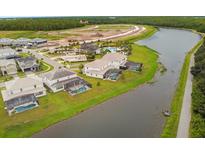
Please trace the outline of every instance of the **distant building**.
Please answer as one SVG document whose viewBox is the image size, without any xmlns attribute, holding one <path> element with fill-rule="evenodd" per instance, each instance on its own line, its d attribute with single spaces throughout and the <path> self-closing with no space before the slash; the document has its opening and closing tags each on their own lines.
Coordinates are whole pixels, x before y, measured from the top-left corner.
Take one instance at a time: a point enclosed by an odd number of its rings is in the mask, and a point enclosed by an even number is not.
<svg viewBox="0 0 205 154">
<path fill-rule="evenodd" d="M 18 64 L 18 65 L 23 72 L 28 71 L 38 71 L 39 69 L 39 64 L 38 64 L 36 59 L 35 58 L 30 56 L 31 57 L 25 57 L 16 59 L 16 60 Z"/>
<path fill-rule="evenodd" d="M 40 97 L 46 95 L 46 90 L 43 85 L 43 83 L 40 78 L 39 78 L 35 76 L 34 77 L 30 77 L 22 78 L 15 79 L 7 82 L 5 82 L 6 90 L 3 90 L 1 91 L 4 103 L 9 114 L 10 115 L 12 115 L 12 113 L 17 113 L 25 111 L 39 106 L 38 105 L 37 97 Z"/>
<path fill-rule="evenodd" d="M 105 78 L 106 72 L 110 70 L 111 69 L 118 69 L 122 66 L 124 66 L 127 60 L 127 57 L 125 55 L 118 53 L 109 53 L 109 54 L 104 55 L 102 59 L 98 59 L 92 62 L 88 63 L 84 65 L 84 70 L 83 72 L 88 76 L 94 77 L 97 78 L 101 78 L 101 79 Z"/>
<path fill-rule="evenodd" d="M 0 59 L 9 59 L 17 57 L 18 53 L 16 52 L 17 51 L 11 48 L 0 48 Z"/>
<path fill-rule="evenodd" d="M 7 46 L 11 46 L 13 41 L 15 41 L 13 39 L 5 38 L 1 38 L 0 41 L 0 45 Z"/>
<path fill-rule="evenodd" d="M 86 20 L 80 20 L 80 23 L 83 24 L 87 24 L 90 23 Z"/>
<path fill-rule="evenodd" d="M 47 40 L 45 39 L 40 38 L 36 38 L 30 41 L 30 43 L 34 44 L 32 45 L 37 45 L 47 43 Z"/>
<path fill-rule="evenodd" d="M 67 62 L 80 62 L 87 61 L 87 59 L 86 55 L 67 55 L 65 56 L 61 56 L 61 60 L 62 59 Z"/>
<path fill-rule="evenodd" d="M 14 40 L 12 43 L 13 46 L 18 46 L 16 47 L 24 46 L 33 45 L 29 42 L 31 42 L 31 39 L 25 38 L 21 38 Z"/>
<path fill-rule="evenodd" d="M 94 43 L 85 43 L 81 44 L 81 45 L 80 49 L 86 51 L 88 53 L 92 53 L 96 54 L 96 51 L 100 48 Z"/>
<path fill-rule="evenodd" d="M 15 40 L 13 39 L 5 38 L 1 38 L 0 41 L 0 45 L 7 46 L 23 47 L 31 47 L 35 45 L 39 45 L 42 44 L 47 43 L 47 40 L 46 39 L 38 38 L 31 39 L 25 38 L 19 38 Z"/>
<path fill-rule="evenodd" d="M 0 60 L 0 68 L 2 75 L 8 75 L 17 74 L 17 72 L 16 63 L 14 59 L 2 59 L 4 60 Z"/>
</svg>

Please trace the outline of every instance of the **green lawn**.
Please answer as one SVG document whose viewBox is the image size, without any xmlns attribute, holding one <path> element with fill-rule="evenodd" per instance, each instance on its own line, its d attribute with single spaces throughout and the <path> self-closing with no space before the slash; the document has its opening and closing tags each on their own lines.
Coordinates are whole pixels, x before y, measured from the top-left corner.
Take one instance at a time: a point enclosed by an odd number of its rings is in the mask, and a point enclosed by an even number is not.
<svg viewBox="0 0 205 154">
<path fill-rule="evenodd" d="M 5 82 L 13 79 L 13 77 L 8 75 L 3 75 L 5 76 L 0 75 L 0 83 L 3 82 Z"/>
<path fill-rule="evenodd" d="M 181 71 L 180 76 L 175 94 L 172 100 L 171 107 L 171 111 L 172 115 L 171 116 L 167 118 L 163 131 L 163 132 L 161 135 L 161 137 L 176 137 L 178 126 L 181 110 L 183 100 L 185 89 L 187 78 L 188 73 L 189 69 L 190 60 L 191 56 L 194 52 L 198 50 L 198 48 L 202 45 L 203 41 L 204 40 L 200 40 L 195 46 L 195 47 L 190 50 L 186 56 L 185 59 L 182 70 Z"/>
<path fill-rule="evenodd" d="M 132 55 L 127 59 L 134 61 L 143 63 L 143 71 L 141 72 L 124 71 L 123 74 L 119 80 L 115 82 L 102 80 L 88 77 L 81 75 L 82 77 L 93 85 L 92 89 L 84 93 L 75 96 L 71 96 L 64 91 L 56 93 L 48 93 L 46 96 L 39 98 L 40 106 L 35 109 L 9 117 L 4 109 L 4 105 L 2 100 L 0 97 L 0 133 L 0 137 L 29 137 L 34 133 L 39 131 L 53 124 L 62 120 L 67 119 L 91 107 L 101 103 L 115 96 L 119 95 L 128 91 L 136 87 L 141 84 L 145 83 L 151 80 L 157 70 L 158 66 L 157 59 L 158 61 L 158 55 L 152 50 L 146 47 L 133 44 Z M 100 82 L 100 86 L 97 86 L 97 82 Z M 147 32 L 154 29 L 150 28 Z M 145 36 L 145 34 L 141 34 Z"/>
<path fill-rule="evenodd" d="M 63 36 L 65 35 L 60 34 L 62 35 L 54 34 L 49 34 L 48 32 L 44 31 L 0 31 L 0 38 L 8 38 L 17 39 L 21 37 L 30 38 L 30 39 L 37 38 L 43 38 L 51 40 L 57 40 L 65 37 Z"/>
<path fill-rule="evenodd" d="M 47 63 L 41 60 L 40 63 L 40 71 L 37 72 L 37 74 L 41 73 L 45 73 L 50 71 L 54 69 L 54 67 Z"/>
</svg>

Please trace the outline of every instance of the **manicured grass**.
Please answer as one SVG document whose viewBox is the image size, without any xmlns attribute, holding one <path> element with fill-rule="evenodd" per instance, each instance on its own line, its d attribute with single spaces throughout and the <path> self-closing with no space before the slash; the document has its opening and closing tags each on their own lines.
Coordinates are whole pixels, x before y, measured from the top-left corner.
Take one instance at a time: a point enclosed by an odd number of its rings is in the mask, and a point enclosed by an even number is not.
<svg viewBox="0 0 205 154">
<path fill-rule="evenodd" d="M 46 32 L 42 31 L 0 31 L 0 38 L 8 38 L 17 39 L 21 37 L 30 38 L 30 39 L 37 38 L 43 38 L 51 40 L 57 40 L 65 37 L 62 35 L 53 34 L 49 34 L 49 33 L 45 31 Z"/>
<path fill-rule="evenodd" d="M 13 79 L 13 77 L 8 75 L 3 75 L 5 76 L 0 75 L 0 83 L 3 82 L 5 82 Z"/>
<path fill-rule="evenodd" d="M 187 78 L 188 73 L 189 69 L 190 59 L 192 54 L 202 45 L 203 41 L 204 40 L 200 40 L 187 54 L 185 58 L 185 60 L 181 71 L 180 76 L 175 94 L 172 100 L 171 107 L 171 116 L 166 119 L 166 122 L 164 127 L 163 132 L 161 135 L 161 137 L 176 137 L 178 126 L 179 121 L 180 117 L 181 109 L 184 95 Z"/>
<path fill-rule="evenodd" d="M 27 76 L 26 75 L 24 71 L 23 73 L 21 70 L 17 72 L 17 74 L 19 78 L 23 78 Z"/>
<path fill-rule="evenodd" d="M 126 92 L 136 87 L 141 84 L 145 83 L 151 80 L 157 70 L 158 66 L 157 59 L 158 59 L 158 55 L 150 49 L 146 47 L 132 44 L 132 55 L 128 57 L 128 59 L 137 62 L 143 63 L 143 71 L 141 72 L 124 71 L 123 74 L 119 80 L 115 82 L 102 80 L 88 77 L 81 75 L 85 80 L 92 84 L 93 88 L 86 92 L 75 96 L 71 96 L 66 92 L 64 91 L 56 93 L 49 93 L 45 96 L 40 98 L 39 99 L 40 106 L 35 109 L 9 117 L 4 108 L 2 99 L 0 99 L 0 133 L 0 137 L 26 137 L 30 136 L 34 133 L 39 131 L 53 124 L 62 120 L 67 119 L 85 110 L 103 102 L 111 98 Z M 96 86 L 98 82 L 100 82 L 100 86 Z"/>
<path fill-rule="evenodd" d="M 20 55 L 18 56 L 20 56 L 24 58 L 30 56 L 31 56 L 31 54 L 23 52 L 22 52 L 18 54 Z"/>
<path fill-rule="evenodd" d="M 54 67 L 47 63 L 41 60 L 40 61 L 40 71 L 36 73 L 38 74 L 41 73 L 45 73 L 50 71 L 54 69 Z"/>
</svg>

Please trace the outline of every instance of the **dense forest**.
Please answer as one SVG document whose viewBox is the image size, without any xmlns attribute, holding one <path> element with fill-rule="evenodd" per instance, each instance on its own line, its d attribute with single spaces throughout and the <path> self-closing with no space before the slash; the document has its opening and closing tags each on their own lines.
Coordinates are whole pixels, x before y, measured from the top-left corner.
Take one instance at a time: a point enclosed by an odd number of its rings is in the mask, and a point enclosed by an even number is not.
<svg viewBox="0 0 205 154">
<path fill-rule="evenodd" d="M 196 66 L 192 67 L 191 71 L 194 77 L 193 82 L 192 104 L 192 116 L 191 129 L 191 133 L 192 137 L 205 137 L 205 41 L 203 44 L 198 50 L 195 54 L 195 65 Z"/>
<path fill-rule="evenodd" d="M 85 20 L 87 20 L 92 24 L 111 24 L 109 23 L 118 24 L 122 24 L 120 23 L 129 24 L 142 24 L 158 26 L 173 27 L 179 28 L 183 28 L 194 29 L 200 32 L 205 32 L 205 18 L 203 17 L 179 17 L 169 16 L 165 17 L 161 16 L 156 17 L 148 16 L 144 16 L 136 17 L 138 16 L 135 16 L 131 17 L 88 17 L 86 18 L 85 16 Z"/>
<path fill-rule="evenodd" d="M 66 17 L 68 18 L 16 18 L 4 19 L 0 19 L 0 30 L 26 30 L 37 31 L 41 30 L 45 31 L 56 30 L 66 29 L 80 27 L 84 26 L 84 24 L 82 24 L 76 19 L 70 18 Z"/>
<path fill-rule="evenodd" d="M 60 17 L 28 18 L 16 18 L 4 19 L 0 19 L 0 30 L 47 30 L 45 31 L 53 30 L 57 30 L 66 29 L 84 26 L 84 24 L 80 23 L 80 20 L 84 20 L 88 21 L 89 24 L 144 24 L 158 26 L 174 27 L 181 28 L 185 28 L 194 29 L 200 32 L 205 32 L 205 18 L 203 17 L 171 17 L 173 16 L 165 17 L 150 17 L 146 16 L 146 17 L 141 16 L 139 17 L 135 16 L 131 17 L 127 16 L 121 17 L 120 16 L 116 17 L 110 17 L 106 16 L 96 17 L 93 16 L 89 17 L 82 17 L 78 16 L 80 17 Z"/>
</svg>

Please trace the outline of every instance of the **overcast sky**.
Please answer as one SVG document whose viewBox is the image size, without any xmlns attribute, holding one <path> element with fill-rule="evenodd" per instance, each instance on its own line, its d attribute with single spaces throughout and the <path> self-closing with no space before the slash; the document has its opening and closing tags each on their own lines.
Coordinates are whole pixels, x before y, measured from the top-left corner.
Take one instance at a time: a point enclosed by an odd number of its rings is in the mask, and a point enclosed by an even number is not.
<svg viewBox="0 0 205 154">
<path fill-rule="evenodd" d="M 85 16 L 118 15 L 124 15 L 128 16 L 133 15 L 133 16 L 148 15 L 183 15 L 181 16 L 188 15 L 193 15 L 197 16 L 201 15 L 205 15 L 204 6 L 204 0 L 0 0 L 0 16 L 60 16 Z"/>
</svg>

